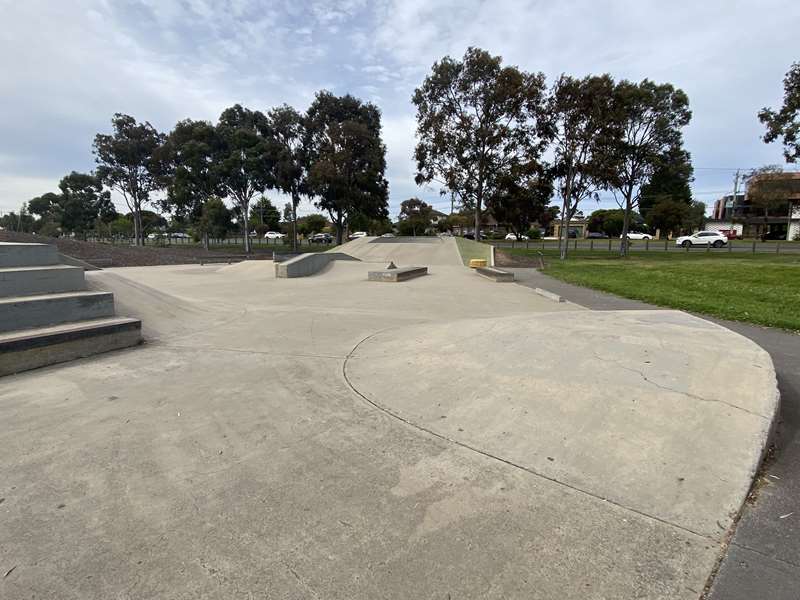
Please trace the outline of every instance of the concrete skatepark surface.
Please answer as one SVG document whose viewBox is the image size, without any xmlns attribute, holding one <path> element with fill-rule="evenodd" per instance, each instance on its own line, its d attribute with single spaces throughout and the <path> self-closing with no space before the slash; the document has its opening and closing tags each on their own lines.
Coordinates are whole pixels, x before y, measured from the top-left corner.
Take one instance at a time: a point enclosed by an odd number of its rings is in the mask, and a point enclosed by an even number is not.
<svg viewBox="0 0 800 600">
<path fill-rule="evenodd" d="M 774 371 L 763 351 L 739 335 L 675 311 L 592 313 L 570 303 L 554 303 L 517 284 L 499 286 L 464 267 L 451 239 L 428 243 L 374 243 L 365 238 L 339 248 L 366 262 L 428 265 L 430 275 L 395 286 L 366 282 L 369 263 L 336 262 L 314 277 L 277 280 L 271 260 L 221 265 L 114 269 L 87 274 L 91 288 L 114 291 L 120 311 L 142 319 L 146 346 L 0 379 L 0 444 L 3 450 L 0 516 L 0 572 L 0 597 L 126 598 L 697 598 L 719 557 L 726 534 L 747 490 L 776 406 Z M 717 388 L 733 370 L 753 386 L 736 392 Z M 701 351 L 686 347 L 686 340 L 708 335 L 715 343 Z"/>
</svg>

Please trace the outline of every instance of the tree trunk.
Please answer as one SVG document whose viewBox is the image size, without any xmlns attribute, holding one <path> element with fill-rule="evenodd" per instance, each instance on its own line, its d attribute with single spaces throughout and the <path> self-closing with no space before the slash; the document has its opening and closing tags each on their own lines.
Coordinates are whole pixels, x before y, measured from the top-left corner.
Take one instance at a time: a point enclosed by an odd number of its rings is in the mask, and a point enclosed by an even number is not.
<svg viewBox="0 0 800 600">
<path fill-rule="evenodd" d="M 251 254 L 251 248 L 249 234 L 249 225 L 248 220 L 249 214 L 249 202 L 245 201 L 241 201 L 240 205 L 242 217 L 242 226 L 244 238 L 244 249 L 246 254 Z"/>
<path fill-rule="evenodd" d="M 568 253 L 569 236 L 568 238 L 569 231 L 570 211 L 568 207 L 569 203 L 568 199 L 564 199 L 562 206 L 561 224 L 559 234 L 559 254 L 560 260 L 566 260 Z"/>
<path fill-rule="evenodd" d="M 209 237 L 208 232 L 203 232 L 203 238 L 202 236 L 204 250 L 208 251 L 209 249 Z"/>
<path fill-rule="evenodd" d="M 296 210 L 300 200 L 298 194 L 293 194 L 292 199 L 292 251 L 296 253 L 298 250 L 297 227 L 297 212 Z"/>
<path fill-rule="evenodd" d="M 627 195 L 625 200 L 626 202 L 623 220 L 623 225 L 622 236 L 620 242 L 620 249 L 619 254 L 623 257 L 627 256 L 628 252 L 628 237 L 631 208 L 631 200 L 630 195 Z"/>
<path fill-rule="evenodd" d="M 343 227 L 342 216 L 339 212 L 336 219 L 336 227 L 337 245 L 341 245 L 343 242 Z"/>
<path fill-rule="evenodd" d="M 481 238 L 480 234 L 481 220 L 481 213 L 483 201 L 483 182 L 481 181 L 478 186 L 476 197 L 475 216 L 475 229 L 474 236 L 476 242 L 480 242 Z"/>
</svg>

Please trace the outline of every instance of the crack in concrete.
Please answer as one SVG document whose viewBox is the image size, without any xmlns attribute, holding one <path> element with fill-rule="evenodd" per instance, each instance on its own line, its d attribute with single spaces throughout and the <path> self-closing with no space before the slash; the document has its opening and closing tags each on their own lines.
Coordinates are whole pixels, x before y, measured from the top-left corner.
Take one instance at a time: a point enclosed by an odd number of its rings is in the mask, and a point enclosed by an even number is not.
<svg viewBox="0 0 800 600">
<path fill-rule="evenodd" d="M 668 386 L 659 383 L 649 378 L 643 371 L 623 364 L 618 360 L 601 357 L 596 351 L 592 351 L 594 356 L 598 361 L 614 364 L 624 370 L 637 374 L 646 382 L 660 389 L 679 394 L 698 401 L 722 404 L 760 418 L 769 422 L 769 418 L 756 412 L 734 404 L 721 399 L 711 398 L 707 398 Z"/>
</svg>

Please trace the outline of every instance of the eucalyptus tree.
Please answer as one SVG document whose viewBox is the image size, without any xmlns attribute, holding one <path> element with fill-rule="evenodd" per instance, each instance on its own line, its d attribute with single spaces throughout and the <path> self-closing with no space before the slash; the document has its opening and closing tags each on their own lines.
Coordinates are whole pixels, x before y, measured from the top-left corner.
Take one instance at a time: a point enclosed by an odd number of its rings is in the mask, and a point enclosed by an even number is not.
<svg viewBox="0 0 800 600">
<path fill-rule="evenodd" d="M 293 250 L 297 251 L 297 208 L 302 198 L 307 192 L 308 156 L 305 145 L 306 137 L 305 117 L 289 105 L 284 104 L 267 112 L 266 135 L 272 166 L 272 180 L 275 187 L 291 197 L 291 233 Z"/>
<path fill-rule="evenodd" d="M 320 91 L 307 111 L 305 141 L 308 172 L 308 190 L 318 208 L 327 212 L 336 228 L 337 243 L 342 243 L 344 227 L 352 216 L 360 215 L 370 218 L 382 218 L 388 214 L 388 183 L 385 178 L 386 160 L 386 149 L 381 138 L 381 117 L 379 109 L 371 103 L 365 103 L 350 95 L 336 96 L 326 91 Z"/>
<path fill-rule="evenodd" d="M 85 237 L 88 231 L 94 227 L 99 220 L 105 223 L 112 221 L 117 217 L 117 213 L 111 200 L 110 191 L 104 190 L 102 181 L 94 174 L 79 173 L 74 171 L 63 177 L 59 183 L 60 194 L 56 196 L 55 207 L 58 221 L 63 230 Z"/>
<path fill-rule="evenodd" d="M 144 245 L 144 237 L 142 221 L 142 206 L 151 201 L 149 195 L 160 188 L 158 172 L 158 152 L 165 139 L 149 122 L 139 123 L 131 116 L 117 113 L 112 118 L 113 133 L 109 135 L 105 134 L 96 134 L 93 149 L 98 165 L 96 173 L 102 183 L 118 193 L 122 196 L 133 216 L 135 245 Z"/>
<path fill-rule="evenodd" d="M 556 183 L 556 190 L 561 200 L 561 224 L 559 241 L 560 259 L 566 259 L 568 252 L 567 238 L 570 220 L 575 216 L 582 201 L 598 197 L 598 191 L 608 187 L 614 176 L 616 142 L 621 138 L 620 118 L 615 96 L 615 84 L 608 74 L 600 76 L 589 76 L 579 79 L 562 74 L 554 84 L 546 103 L 546 112 L 552 137 L 553 171 Z"/>
<path fill-rule="evenodd" d="M 417 109 L 417 143 L 414 156 L 417 164 L 416 182 L 421 185 L 436 181 L 442 186 L 441 193 L 450 193 L 457 196 L 462 206 L 473 211 L 476 236 L 480 228 L 482 210 L 488 199 L 494 196 L 501 180 L 520 163 L 537 161 L 549 142 L 549 127 L 543 127 L 545 89 L 544 74 L 525 72 L 514 66 L 503 66 L 501 57 L 492 55 L 481 49 L 470 47 L 460 61 L 447 56 L 434 64 L 431 72 L 415 91 L 412 99 Z"/>
<path fill-rule="evenodd" d="M 618 83 L 615 90 L 616 114 L 621 118 L 619 136 L 614 145 L 613 153 L 616 164 L 610 186 L 620 196 L 619 203 L 624 212 L 620 246 L 620 255 L 626 255 L 629 247 L 627 237 L 632 213 L 639 203 L 642 186 L 648 182 L 664 157 L 682 147 L 682 128 L 690 123 L 691 115 L 687 94 L 669 84 L 657 84 L 646 79 L 637 84 L 624 80 Z"/>
<path fill-rule="evenodd" d="M 553 183 L 551 170 L 540 165 L 525 165 L 520 169 L 514 170 L 499 181 L 495 194 L 488 200 L 488 207 L 496 220 L 509 226 L 515 234 L 519 236 L 527 234 L 532 224 L 537 222 L 540 226 L 548 220 L 547 209 L 553 195 Z"/>
<path fill-rule="evenodd" d="M 766 126 L 767 131 L 763 138 L 766 143 L 771 143 L 780 137 L 783 141 L 784 155 L 787 162 L 792 163 L 800 159 L 800 62 L 796 62 L 791 67 L 784 79 L 784 97 L 782 107 L 777 111 L 765 107 L 759 113 L 759 120 Z"/>
<path fill-rule="evenodd" d="M 216 127 L 216 141 L 213 154 L 213 172 L 223 194 L 233 201 L 237 209 L 238 220 L 244 237 L 245 252 L 250 254 L 251 248 L 248 223 L 250 202 L 257 195 L 264 192 L 272 183 L 272 161 L 269 155 L 267 140 L 263 134 L 266 128 L 266 117 L 259 111 L 254 111 L 237 104 L 223 111 Z"/>
<path fill-rule="evenodd" d="M 208 250 L 208 238 L 213 228 L 199 225 L 201 220 L 209 221 L 208 217 L 204 215 L 204 208 L 210 199 L 216 198 L 223 193 L 219 173 L 214 164 L 220 149 L 220 139 L 214 126 L 210 122 L 186 119 L 177 123 L 166 139 L 159 156 L 160 177 L 167 196 L 159 202 L 163 208 L 175 214 L 178 218 L 188 220 L 201 233 L 204 246 Z M 215 219 L 219 212 L 214 204 L 212 211 Z"/>
</svg>

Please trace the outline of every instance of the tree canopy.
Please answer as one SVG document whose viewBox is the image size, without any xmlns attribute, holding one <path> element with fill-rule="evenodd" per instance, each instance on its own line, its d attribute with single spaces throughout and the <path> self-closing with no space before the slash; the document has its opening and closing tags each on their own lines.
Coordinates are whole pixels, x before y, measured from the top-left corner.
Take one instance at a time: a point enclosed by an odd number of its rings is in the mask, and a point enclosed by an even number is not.
<svg viewBox="0 0 800 600">
<path fill-rule="evenodd" d="M 328 212 L 336 228 L 337 243 L 342 243 L 344 227 L 350 217 L 360 214 L 369 218 L 382 218 L 388 214 L 388 183 L 385 178 L 386 160 L 386 149 L 381 138 L 381 117 L 378 108 L 349 95 L 338 97 L 326 91 L 319 92 L 308 110 L 305 145 L 308 153 L 308 190 L 314 196 L 316 207 Z"/>
<path fill-rule="evenodd" d="M 609 75 L 588 76 L 580 80 L 563 74 L 554 84 L 547 102 L 546 108 L 554 142 L 552 149 L 554 156 L 553 172 L 556 179 L 556 189 L 561 200 L 561 237 L 559 241 L 561 259 L 566 258 L 569 246 L 565 242 L 570 220 L 575 216 L 582 201 L 597 196 L 598 190 L 607 188 L 613 180 L 617 161 L 616 146 L 621 136 L 622 121 L 616 99 L 614 82 Z"/>
<path fill-rule="evenodd" d="M 783 105 L 777 111 L 765 107 L 758 114 L 759 119 L 766 127 L 766 132 L 763 138 L 766 143 L 771 143 L 782 137 L 784 156 L 787 162 L 792 163 L 800 159 L 800 62 L 795 62 L 790 68 L 783 81 L 784 91 Z"/>
<path fill-rule="evenodd" d="M 117 113 L 112 118 L 113 134 L 96 134 L 94 142 L 94 152 L 98 166 L 96 173 L 100 181 L 122 196 L 133 215 L 134 233 L 137 245 L 144 245 L 144 236 L 141 213 L 143 205 L 150 201 L 150 195 L 160 187 L 158 175 L 158 152 L 165 139 L 149 122 L 139 123 L 131 116 Z"/>
<path fill-rule="evenodd" d="M 501 57 L 492 55 L 481 49 L 470 47 L 460 61 L 447 56 L 434 64 L 430 73 L 415 91 L 412 100 L 417 110 L 416 180 L 418 184 L 436 182 L 443 186 L 441 192 L 455 194 L 463 207 L 474 211 L 474 224 L 476 231 L 480 229 L 482 210 L 488 200 L 495 196 L 502 180 L 512 171 L 529 162 L 537 162 L 548 142 L 547 129 L 542 122 L 545 89 L 543 73 L 528 73 L 514 66 L 503 66 Z"/>
<path fill-rule="evenodd" d="M 676 89 L 670 84 L 657 84 L 646 79 L 636 84 L 625 80 L 616 84 L 615 99 L 621 124 L 620 135 L 613 147 L 615 164 L 610 186 L 621 195 L 620 205 L 625 214 L 619 252 L 625 256 L 628 247 L 627 236 L 632 212 L 639 205 L 642 186 L 650 180 L 665 155 L 677 153 L 682 146 L 682 128 L 688 125 L 692 115 L 688 107 L 688 98 L 682 90 Z"/>
</svg>

